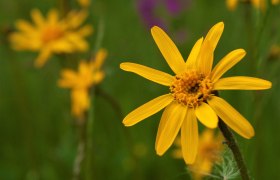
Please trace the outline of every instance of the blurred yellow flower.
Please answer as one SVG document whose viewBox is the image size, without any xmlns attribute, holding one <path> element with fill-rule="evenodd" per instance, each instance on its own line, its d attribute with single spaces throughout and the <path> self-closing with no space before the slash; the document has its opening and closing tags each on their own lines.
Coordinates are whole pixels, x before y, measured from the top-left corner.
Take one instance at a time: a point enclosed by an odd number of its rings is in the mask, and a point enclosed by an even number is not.
<svg viewBox="0 0 280 180">
<path fill-rule="evenodd" d="M 90 100 L 88 92 L 91 87 L 99 83 L 103 80 L 104 76 L 104 72 L 100 69 L 107 55 L 107 53 L 104 49 L 100 49 L 97 53 L 94 59 L 93 58 L 90 62 L 82 61 L 81 61 L 79 65 L 78 72 L 68 69 L 62 70 L 61 74 L 62 78 L 58 81 L 58 85 L 63 88 L 70 88 L 71 90 L 72 112 L 72 114 L 76 117 L 82 120 L 84 116 L 84 112 L 89 108 L 90 104 Z"/>
<path fill-rule="evenodd" d="M 200 180 L 205 176 L 211 173 L 212 171 L 213 165 L 221 160 L 221 156 L 223 149 L 223 143 L 222 145 L 223 138 L 221 134 L 220 133 L 216 135 L 214 131 L 209 129 L 205 129 L 201 134 L 199 139 L 198 148 L 198 152 L 197 157 L 194 163 L 188 166 L 191 171 L 193 179 L 198 180 Z M 176 140 L 177 149 L 173 152 L 173 156 L 176 158 L 182 158 L 181 148 L 181 144 L 177 142 L 177 140 L 180 141 L 180 138 L 176 139 Z"/>
<path fill-rule="evenodd" d="M 237 6 L 238 2 L 251 3 L 255 8 L 260 9 L 263 11 L 265 11 L 267 4 L 266 5 L 266 0 L 226 0 L 226 4 L 229 10 L 235 10 Z M 271 4 L 274 5 L 275 5 L 279 4 L 279 0 L 271 0 Z"/>
<path fill-rule="evenodd" d="M 80 6 L 85 8 L 89 7 L 91 1 L 89 0 L 77 0 Z"/>
<path fill-rule="evenodd" d="M 214 53 L 216 47 L 224 29 L 224 23 L 220 22 L 213 26 L 209 31 L 205 38 L 200 38 L 195 44 L 190 53 L 189 57 L 185 61 L 176 46 L 166 33 L 155 25 L 151 30 L 152 35 L 158 47 L 168 64 L 175 74 L 174 76 L 145 66 L 133 63 L 121 63 L 120 68 L 126 71 L 130 71 L 159 84 L 169 87 L 170 93 L 158 97 L 141 106 L 130 113 L 124 118 L 123 122 L 125 126 L 131 126 L 158 112 L 164 108 L 165 109 L 161 118 L 156 139 L 155 148 L 158 155 L 163 155 L 172 144 L 181 128 L 181 140 L 183 157 L 187 164 L 193 164 L 196 157 L 198 145 L 198 128 L 197 119 L 208 128 L 216 128 L 218 121 L 217 115 L 233 130 L 245 138 L 251 138 L 254 134 L 254 130 L 250 123 L 237 111 L 222 98 L 215 96 L 216 90 L 236 90 L 240 89 L 247 90 L 256 90 L 267 89 L 271 87 L 271 82 L 261 79 L 250 77 L 241 76 L 224 78 L 220 79 L 222 75 L 226 72 L 242 59 L 246 53 L 243 49 L 238 49 L 233 51 L 228 54 L 212 69 Z"/>
<path fill-rule="evenodd" d="M 55 53 L 64 53 L 83 52 L 88 50 L 88 43 L 84 38 L 92 33 L 92 27 L 88 25 L 80 27 L 82 23 L 83 23 L 87 16 L 87 12 L 83 11 L 70 11 L 65 18 L 59 20 L 59 16 L 57 10 L 50 10 L 46 18 L 43 17 L 41 13 L 38 9 L 33 9 L 31 13 L 32 20 L 34 21 L 34 25 L 24 20 L 18 20 L 16 23 L 16 27 L 18 31 L 11 34 L 10 39 L 12 46 L 15 50 L 23 50 L 38 51 L 39 55 L 35 61 L 35 67 L 42 67 L 51 55 Z"/>
</svg>

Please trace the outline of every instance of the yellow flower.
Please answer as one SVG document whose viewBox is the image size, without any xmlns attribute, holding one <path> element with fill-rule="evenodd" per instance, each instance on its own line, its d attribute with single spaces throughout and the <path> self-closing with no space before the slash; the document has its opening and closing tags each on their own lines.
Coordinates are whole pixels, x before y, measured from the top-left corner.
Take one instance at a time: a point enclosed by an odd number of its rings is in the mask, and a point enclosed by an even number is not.
<svg viewBox="0 0 280 180">
<path fill-rule="evenodd" d="M 58 81 L 58 85 L 63 88 L 70 88 L 71 90 L 72 112 L 72 114 L 76 117 L 82 120 L 84 116 L 84 112 L 88 109 L 90 105 L 90 101 L 88 91 L 91 87 L 99 83 L 103 80 L 104 76 L 104 72 L 100 69 L 107 55 L 107 53 L 104 49 L 100 49 L 97 54 L 96 57 L 89 62 L 83 61 L 81 61 L 79 65 L 78 72 L 74 72 L 73 70 L 67 69 L 63 70 L 61 74 L 62 78 Z"/>
<path fill-rule="evenodd" d="M 125 126 L 131 126 L 156 113 L 165 108 L 159 126 L 156 139 L 155 148 L 158 155 L 163 155 L 172 144 L 180 129 L 181 129 L 181 140 L 183 157 L 187 164 L 191 164 L 195 161 L 198 145 L 198 128 L 197 119 L 208 128 L 216 128 L 218 121 L 217 115 L 233 130 L 242 136 L 249 139 L 254 135 L 254 130 L 250 123 L 238 112 L 222 98 L 215 96 L 216 90 L 235 90 L 239 89 L 248 90 L 256 90 L 267 89 L 271 87 L 271 82 L 261 79 L 241 76 L 235 77 L 221 78 L 221 76 L 242 59 L 246 53 L 243 49 L 238 49 L 233 51 L 228 54 L 212 69 L 214 50 L 216 47 L 224 28 L 224 23 L 220 22 L 213 26 L 209 31 L 205 38 L 200 38 L 193 47 L 187 60 L 185 61 L 174 43 L 163 30 L 156 26 L 151 29 L 152 35 L 158 47 L 168 64 L 175 74 L 174 76 L 142 65 L 131 63 L 122 63 L 120 66 L 121 69 L 135 73 L 159 84 L 169 87 L 170 93 L 158 97 L 141 106 L 130 113 L 124 118 L 123 122 Z"/>
<path fill-rule="evenodd" d="M 197 157 L 194 163 L 194 164 L 189 165 L 189 169 L 190 169 L 192 173 L 193 179 L 197 180 L 201 180 L 204 176 L 211 173 L 212 171 L 213 165 L 221 160 L 221 154 L 223 149 L 223 145 L 222 143 L 223 139 L 221 134 L 220 133 L 216 135 L 214 131 L 209 129 L 205 129 L 201 134 L 200 139 L 199 137 L 198 152 Z M 181 144 L 177 143 L 177 147 L 178 147 L 173 153 L 173 154 L 175 158 L 182 158 L 181 148 Z M 179 139 L 175 139 L 180 141 L 180 137 Z"/>
<path fill-rule="evenodd" d="M 92 31 L 92 27 L 88 25 L 80 27 L 82 23 L 83 23 L 88 14 L 84 11 L 78 11 L 80 12 L 73 11 L 69 12 L 64 19 L 59 19 L 59 16 L 57 10 L 50 10 L 46 18 L 43 17 L 41 13 L 38 9 L 33 9 L 31 13 L 32 20 L 34 21 L 34 25 L 24 20 L 18 20 L 16 23 L 16 27 L 18 31 L 11 34 L 10 39 L 12 46 L 15 50 L 21 50 L 38 51 L 39 55 L 35 61 L 35 67 L 42 67 L 51 55 L 55 53 L 64 53 L 83 52 L 88 50 L 88 44 L 84 38 L 89 35 L 90 35 Z"/>
<path fill-rule="evenodd" d="M 237 5 L 238 2 L 242 2 L 246 3 L 248 2 L 252 4 L 255 8 L 260 9 L 263 11 L 265 11 L 267 4 L 266 5 L 266 0 L 226 0 L 226 4 L 229 10 L 235 10 L 237 6 Z M 275 5 L 279 4 L 279 0 L 271 0 L 271 4 L 274 5 Z"/>
</svg>

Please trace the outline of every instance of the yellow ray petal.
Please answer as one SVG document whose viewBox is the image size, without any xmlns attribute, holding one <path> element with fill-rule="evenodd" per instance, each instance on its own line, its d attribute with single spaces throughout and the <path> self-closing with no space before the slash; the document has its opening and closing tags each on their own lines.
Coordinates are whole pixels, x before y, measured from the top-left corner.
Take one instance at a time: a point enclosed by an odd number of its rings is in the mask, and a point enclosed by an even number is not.
<svg viewBox="0 0 280 180">
<path fill-rule="evenodd" d="M 59 18 L 58 11 L 56 9 L 52 9 L 48 12 L 47 19 L 48 23 L 51 25 L 52 25 L 56 24 Z"/>
<path fill-rule="evenodd" d="M 173 76 L 170 75 L 161 71 L 156 70 L 145 66 L 133 63 L 121 63 L 120 66 L 121 69 L 127 71 L 135 73 L 147 79 L 162 85 L 166 86 L 170 86 L 174 79 Z"/>
<path fill-rule="evenodd" d="M 210 74 L 212 67 L 213 62 L 213 58 L 214 54 L 213 55 L 214 50 L 212 45 L 211 45 L 210 41 L 206 40 L 205 39 L 201 47 L 200 52 L 197 59 L 197 68 L 202 72 L 207 75 Z"/>
<path fill-rule="evenodd" d="M 33 20 L 38 27 L 42 27 L 45 23 L 45 21 L 41 13 L 38 9 L 33 9 L 31 12 L 31 16 Z"/>
<path fill-rule="evenodd" d="M 154 99 L 139 107 L 130 113 L 124 118 L 123 123 L 126 126 L 131 126 L 139 122 L 152 115 L 156 113 L 165 107 L 173 101 L 173 99 L 172 95 L 168 94 L 157 97 L 157 98 Z"/>
<path fill-rule="evenodd" d="M 47 47 L 42 50 L 41 51 L 39 55 L 36 59 L 34 63 L 34 64 L 36 68 L 40 68 L 45 64 L 48 59 L 52 54 L 52 52 L 50 48 L 48 47 Z"/>
<path fill-rule="evenodd" d="M 77 79 L 78 78 L 76 73 L 74 71 L 70 70 L 66 69 L 68 70 L 63 70 L 61 74 L 62 77 L 63 78 L 58 81 L 58 86 L 62 87 L 63 88 L 70 88 L 75 86 Z"/>
<path fill-rule="evenodd" d="M 191 51 L 189 55 L 187 61 L 186 59 L 186 64 L 188 68 L 195 68 L 196 64 L 196 61 L 200 51 L 203 40 L 203 37 L 201 38 L 196 42 Z"/>
<path fill-rule="evenodd" d="M 105 59 L 107 56 L 107 51 L 104 49 L 100 49 L 95 56 L 92 62 L 92 64 L 94 67 L 94 69 L 100 69 L 103 64 Z"/>
<path fill-rule="evenodd" d="M 88 36 L 94 32 L 94 30 L 92 26 L 90 25 L 86 25 L 82 27 L 78 30 L 79 31 L 77 32 L 80 36 L 84 37 Z"/>
<path fill-rule="evenodd" d="M 232 51 L 229 53 L 216 65 L 211 74 L 211 78 L 212 82 L 216 82 L 222 75 L 230 69 L 242 59 L 246 54 L 245 50 L 241 49 L 237 49 L 233 51 Z"/>
<path fill-rule="evenodd" d="M 222 22 L 220 22 L 216 24 L 210 29 L 205 38 L 205 41 L 209 41 L 211 45 L 213 48 L 214 51 L 216 47 L 223 32 L 224 28 L 224 23 Z"/>
<path fill-rule="evenodd" d="M 187 109 L 186 106 L 181 105 L 176 102 L 174 102 L 167 106 L 162 116 L 157 134 L 157 136 L 155 148 L 158 155 L 163 155 L 166 151 L 172 144 L 178 133 L 181 127 L 183 121 L 185 117 Z"/>
<path fill-rule="evenodd" d="M 198 146 L 198 128 L 197 121 L 194 110 L 191 108 L 189 108 L 185 117 L 184 121 L 182 125 L 181 132 L 181 137 L 182 151 L 184 159 L 187 164 L 193 164 L 196 158 Z"/>
<path fill-rule="evenodd" d="M 156 26 L 154 26 L 151 30 L 152 35 L 157 45 L 168 64 L 173 71 L 174 72 L 177 74 L 181 73 L 185 68 L 185 63 L 183 58 L 181 54 L 174 43 L 166 33 L 160 28 Z"/>
<path fill-rule="evenodd" d="M 251 77 L 237 76 L 235 77 L 231 77 L 219 79 L 214 85 L 213 89 L 216 90 L 260 90 L 267 89 L 271 88 L 272 84 L 270 81 L 265 80 L 257 78 Z"/>
<path fill-rule="evenodd" d="M 16 25 L 15 23 L 16 26 L 19 30 L 24 32 L 27 33 L 27 34 L 36 32 L 36 31 L 32 25 L 28 22 L 24 20 L 20 20 L 16 21 Z"/>
<path fill-rule="evenodd" d="M 237 133 L 245 138 L 249 139 L 253 137 L 255 133 L 253 128 L 249 122 L 237 111 L 229 104 L 226 101 L 219 97 L 213 96 L 208 102 L 211 107 L 222 120 L 232 129 Z"/>
<path fill-rule="evenodd" d="M 218 123 L 218 118 L 216 114 L 213 110 L 208 104 L 204 103 L 203 103 L 195 109 L 195 112 L 196 116 L 202 124 L 209 128 L 216 128 Z"/>
</svg>

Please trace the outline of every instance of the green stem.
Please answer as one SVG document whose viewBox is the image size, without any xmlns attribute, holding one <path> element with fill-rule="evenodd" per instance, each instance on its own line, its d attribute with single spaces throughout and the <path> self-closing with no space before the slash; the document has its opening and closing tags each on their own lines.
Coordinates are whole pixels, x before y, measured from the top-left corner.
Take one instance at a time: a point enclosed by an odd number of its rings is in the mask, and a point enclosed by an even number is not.
<svg viewBox="0 0 280 180">
<path fill-rule="evenodd" d="M 93 144 L 93 130 L 95 117 L 94 116 L 95 111 L 94 110 L 94 106 L 91 104 L 96 104 L 94 103 L 95 99 L 95 95 L 94 90 L 95 92 L 95 87 L 92 87 L 90 93 L 91 105 L 88 114 L 88 116 L 86 124 L 86 153 L 85 170 L 85 179 L 88 180 L 92 180 L 92 162 Z"/>
<path fill-rule="evenodd" d="M 236 162 L 239 169 L 242 180 L 248 180 L 250 179 L 248 173 L 248 171 L 241 153 L 236 141 L 233 135 L 225 123 L 220 119 L 218 124 L 219 128 L 221 131 L 226 140 L 226 143 L 232 152 L 234 156 L 234 158 Z"/>
<path fill-rule="evenodd" d="M 81 179 L 81 177 L 82 163 L 85 157 L 85 153 L 86 137 L 85 129 L 86 127 L 86 122 L 84 120 L 86 119 L 77 119 L 77 124 L 78 134 L 78 143 L 77 152 L 74 163 L 73 172 L 73 180 L 77 180 Z"/>
<path fill-rule="evenodd" d="M 103 98 L 110 104 L 117 114 L 119 119 L 121 119 L 122 120 L 124 116 L 123 115 L 122 110 L 119 104 L 115 98 L 109 94 L 99 87 L 96 87 L 96 92 L 95 90 L 96 95 L 97 95 Z"/>
</svg>

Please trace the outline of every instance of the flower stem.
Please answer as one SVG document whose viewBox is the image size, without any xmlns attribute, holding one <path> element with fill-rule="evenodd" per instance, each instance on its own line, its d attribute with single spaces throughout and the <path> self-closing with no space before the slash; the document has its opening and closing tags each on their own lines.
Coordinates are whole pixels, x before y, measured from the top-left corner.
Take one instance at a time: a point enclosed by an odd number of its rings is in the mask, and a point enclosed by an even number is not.
<svg viewBox="0 0 280 180">
<path fill-rule="evenodd" d="M 93 131 L 95 116 L 94 117 L 95 110 L 94 108 L 95 102 L 94 104 L 95 98 L 95 87 L 92 87 L 90 91 L 91 106 L 88 112 L 88 117 L 87 121 L 86 134 L 87 138 L 86 143 L 86 152 L 85 171 L 85 178 L 86 180 L 90 180 L 93 179 L 92 176 L 93 162 L 92 158 L 93 150 Z M 93 103 L 94 105 L 92 105 Z"/>
<path fill-rule="evenodd" d="M 221 131 L 226 140 L 226 143 L 232 152 L 234 156 L 234 158 L 236 162 L 239 169 L 242 180 L 248 180 L 250 179 L 248 173 L 248 171 L 241 153 L 236 141 L 232 133 L 224 122 L 220 119 L 218 124 L 219 128 Z"/>
<path fill-rule="evenodd" d="M 85 124 L 84 120 L 82 121 L 79 122 L 81 123 L 77 123 L 79 133 L 78 134 L 79 137 L 78 142 L 77 154 L 76 155 L 73 168 L 73 180 L 77 180 L 81 179 L 81 174 L 83 161 L 85 157 L 85 143 L 86 139 L 85 132 Z"/>
</svg>

